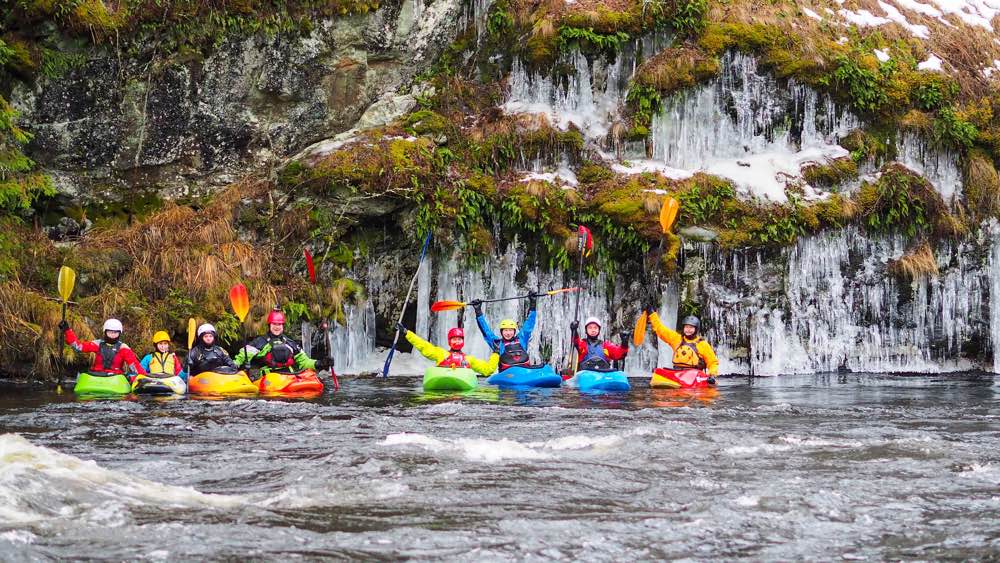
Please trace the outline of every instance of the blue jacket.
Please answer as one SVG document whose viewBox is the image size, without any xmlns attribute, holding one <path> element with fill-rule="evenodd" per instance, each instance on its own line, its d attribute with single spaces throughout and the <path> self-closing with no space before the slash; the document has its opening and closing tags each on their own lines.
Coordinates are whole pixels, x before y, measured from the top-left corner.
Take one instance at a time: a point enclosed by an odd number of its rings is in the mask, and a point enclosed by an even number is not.
<svg viewBox="0 0 1000 563">
<path fill-rule="evenodd" d="M 477 317 L 477 324 L 484 338 L 493 351 L 503 356 L 505 346 L 501 337 L 494 333 L 490 327 L 488 322 L 484 314 Z M 522 325 L 516 336 L 526 352 L 536 323 L 537 310 L 531 310 Z"/>
</svg>

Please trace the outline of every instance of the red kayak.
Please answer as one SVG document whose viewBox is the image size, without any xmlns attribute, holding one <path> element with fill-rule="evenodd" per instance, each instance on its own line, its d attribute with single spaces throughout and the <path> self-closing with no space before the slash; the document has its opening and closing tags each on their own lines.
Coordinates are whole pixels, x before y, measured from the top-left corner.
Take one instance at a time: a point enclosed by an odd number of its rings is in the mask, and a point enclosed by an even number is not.
<svg viewBox="0 0 1000 563">
<path fill-rule="evenodd" d="M 308 369 L 295 373 L 271 372 L 260 379 L 259 386 L 260 392 L 270 394 L 319 394 L 323 392 L 324 386 L 314 370 Z"/>
<path fill-rule="evenodd" d="M 656 368 L 650 381 L 650 388 L 692 389 L 705 388 L 712 386 L 709 382 L 710 376 L 702 371 L 695 369 L 682 369 L 682 370 L 663 368 Z"/>
</svg>

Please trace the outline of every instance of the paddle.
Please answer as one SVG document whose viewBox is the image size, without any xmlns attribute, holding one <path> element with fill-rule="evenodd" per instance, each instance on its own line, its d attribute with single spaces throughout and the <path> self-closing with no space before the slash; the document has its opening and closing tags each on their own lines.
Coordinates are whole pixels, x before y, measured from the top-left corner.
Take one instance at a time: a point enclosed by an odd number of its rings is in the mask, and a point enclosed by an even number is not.
<svg viewBox="0 0 1000 563">
<path fill-rule="evenodd" d="M 659 222 L 664 235 L 669 234 L 676 220 L 679 211 L 680 205 L 677 199 L 668 196 L 662 205 L 659 217 Z M 644 342 L 647 322 L 647 313 L 644 309 L 640 314 L 635 326 L 633 337 L 633 344 L 638 347 Z"/>
<path fill-rule="evenodd" d="M 188 350 L 190 351 L 193 346 L 196 334 L 196 320 L 193 318 L 189 318 L 187 330 L 187 334 Z"/>
<path fill-rule="evenodd" d="M 313 288 L 314 299 L 318 301 L 318 294 L 315 268 L 312 255 L 308 247 L 303 250 L 306 263 L 308 276 Z M 323 340 L 325 344 L 324 348 L 326 349 L 327 358 L 330 360 L 331 356 L 329 348 L 325 321 L 322 320 L 320 325 L 323 329 Z M 335 390 L 339 390 L 339 382 L 332 365 L 329 369 Z M 310 332 L 308 344 L 310 348 L 306 355 L 311 354 L 311 340 L 312 336 Z M 303 340 L 306 341 L 306 331 L 303 329 Z"/>
<path fill-rule="evenodd" d="M 579 291 L 580 287 L 572 287 L 570 288 L 565 288 L 548 291 L 541 293 L 485 300 L 481 300 L 482 303 L 489 303 L 525 299 L 532 297 L 543 297 L 556 295 L 562 293 Z M 457 310 L 461 309 L 470 305 L 470 303 L 464 302 L 445 300 L 432 303 L 431 312 L 441 312 Z"/>
<path fill-rule="evenodd" d="M 244 342 L 243 347 L 243 354 L 246 355 L 246 342 L 244 321 L 250 309 L 249 298 L 246 287 L 242 283 L 232 286 L 229 294 L 230 298 L 230 302 L 233 309 L 241 324 L 241 336 Z M 249 366 L 249 357 L 247 361 Z"/>
<path fill-rule="evenodd" d="M 429 231 L 424 241 L 416 271 L 412 279 L 397 322 L 397 326 L 391 347 L 382 371 L 382 377 L 387 378 L 391 362 L 393 358 L 400 334 L 399 325 L 402 323 L 408 303 L 415 285 L 431 239 L 431 234 Z"/>
<path fill-rule="evenodd" d="M 578 225 L 578 244 L 579 260 L 578 275 L 577 282 L 581 287 L 583 283 L 583 267 L 585 252 L 588 253 L 593 247 L 593 240 L 590 231 L 584 225 Z M 578 367 L 579 355 L 574 349 L 573 342 L 573 335 L 571 335 L 571 343 L 570 348 L 572 361 L 571 361 L 570 376 L 575 375 Z M 579 324 L 579 313 L 581 292 L 577 292 L 574 317 L 576 323 Z"/>
<path fill-rule="evenodd" d="M 75 284 L 76 274 L 74 270 L 64 265 L 59 268 L 57 279 L 57 287 L 61 300 L 61 322 L 66 320 L 67 303 L 70 299 Z M 57 340 L 59 345 L 60 370 L 59 381 L 57 385 L 57 391 L 61 391 L 61 387 L 64 375 L 64 357 L 65 339 L 60 330 Z"/>
</svg>

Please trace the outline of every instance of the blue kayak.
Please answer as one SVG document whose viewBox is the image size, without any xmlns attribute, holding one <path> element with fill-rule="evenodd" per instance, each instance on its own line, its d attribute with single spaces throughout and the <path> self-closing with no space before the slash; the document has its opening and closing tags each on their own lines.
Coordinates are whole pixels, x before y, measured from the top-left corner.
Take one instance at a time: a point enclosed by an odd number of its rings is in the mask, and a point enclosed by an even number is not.
<svg viewBox="0 0 1000 563">
<path fill-rule="evenodd" d="M 572 380 L 572 385 L 578 388 L 582 391 L 630 391 L 630 386 L 626 372 L 620 371 L 604 371 L 582 370 L 577 372 L 576 376 Z"/>
<path fill-rule="evenodd" d="M 490 376 L 486 381 L 487 384 L 500 386 L 533 387 L 560 387 L 563 381 L 561 376 L 548 364 L 528 366 L 514 366 Z"/>
</svg>

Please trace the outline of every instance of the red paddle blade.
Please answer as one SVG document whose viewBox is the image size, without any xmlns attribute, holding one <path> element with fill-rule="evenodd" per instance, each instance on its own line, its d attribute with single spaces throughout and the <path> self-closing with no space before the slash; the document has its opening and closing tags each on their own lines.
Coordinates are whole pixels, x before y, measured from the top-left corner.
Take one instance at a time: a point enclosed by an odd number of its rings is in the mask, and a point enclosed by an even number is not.
<svg viewBox="0 0 1000 563">
<path fill-rule="evenodd" d="M 250 309 L 248 293 L 246 287 L 242 284 L 237 284 L 230 289 L 230 301 L 235 314 L 239 319 L 241 323 L 244 321 Z"/>
<path fill-rule="evenodd" d="M 309 277 L 311 283 L 315 284 L 316 280 L 315 269 L 312 255 L 308 248 L 304 248 L 304 254 Z"/>
<path fill-rule="evenodd" d="M 578 228 L 578 235 L 584 243 L 582 247 L 584 252 L 584 256 L 589 256 L 593 249 L 594 243 L 592 235 L 590 231 L 587 227 L 580 225 Z"/>
<path fill-rule="evenodd" d="M 445 301 L 437 301 L 431 305 L 431 312 L 440 312 L 458 310 L 464 308 L 467 304 L 463 302 L 443 300 Z"/>
</svg>

